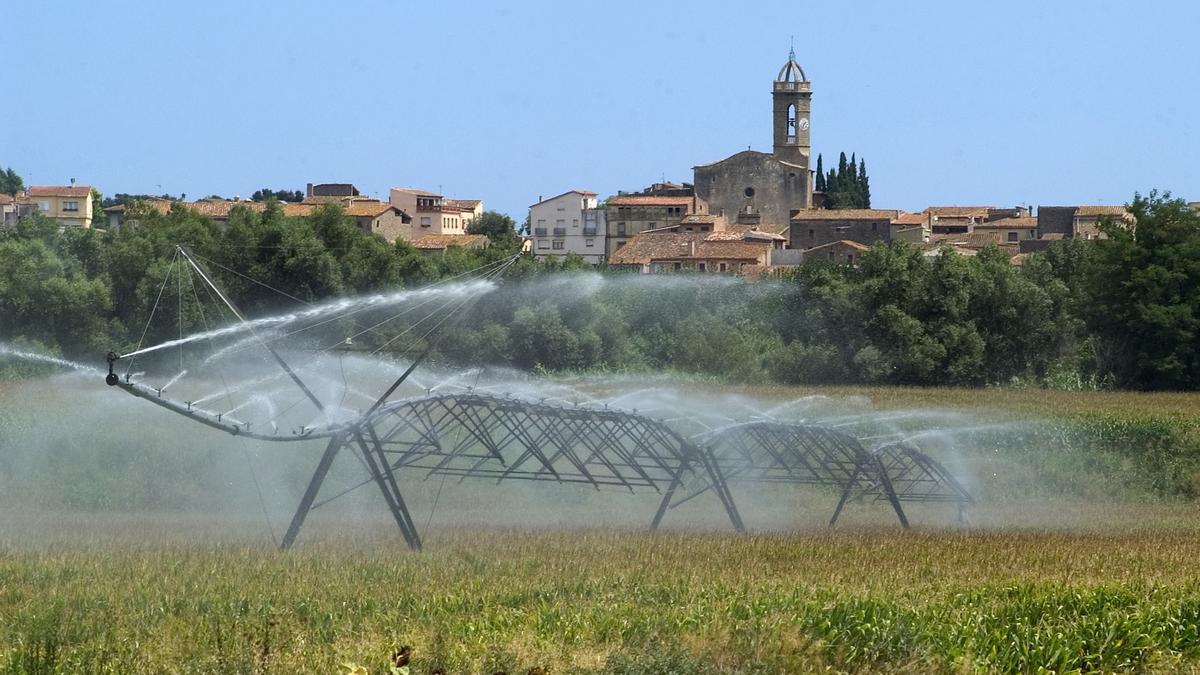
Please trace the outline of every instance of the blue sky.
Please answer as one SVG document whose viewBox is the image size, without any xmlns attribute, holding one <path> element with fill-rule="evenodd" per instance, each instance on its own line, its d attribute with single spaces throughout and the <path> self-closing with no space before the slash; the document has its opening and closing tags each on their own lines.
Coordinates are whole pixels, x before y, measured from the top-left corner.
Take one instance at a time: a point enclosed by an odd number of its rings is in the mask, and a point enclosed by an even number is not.
<svg viewBox="0 0 1200 675">
<path fill-rule="evenodd" d="M 0 74 L 0 166 L 12 166 L 31 184 L 62 184 L 74 177 L 105 192 L 247 195 L 260 187 L 303 189 L 305 182 L 355 182 L 364 192 L 385 195 L 389 186 L 415 185 L 460 198 L 477 198 L 520 219 L 536 197 L 584 187 L 605 194 L 639 188 L 661 178 L 691 181 L 691 168 L 747 148 L 770 151 L 770 84 L 794 37 L 797 56 L 813 83 L 812 144 L 828 159 L 843 150 L 866 156 L 876 207 L 919 210 L 930 204 L 1012 204 L 1123 203 L 1137 190 L 1169 189 L 1179 196 L 1200 200 L 1200 58 L 1196 51 L 1200 3 L 1182 2 L 770 2 L 544 2 L 477 5 L 457 2 L 232 2 L 8 1 L 0 41 L 6 64 Z"/>
</svg>

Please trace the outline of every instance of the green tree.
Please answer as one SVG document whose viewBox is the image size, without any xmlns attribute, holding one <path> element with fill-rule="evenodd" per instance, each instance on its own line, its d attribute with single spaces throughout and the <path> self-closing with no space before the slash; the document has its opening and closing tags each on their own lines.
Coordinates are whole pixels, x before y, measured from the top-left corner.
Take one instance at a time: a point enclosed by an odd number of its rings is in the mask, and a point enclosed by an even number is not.
<svg viewBox="0 0 1200 675">
<path fill-rule="evenodd" d="M 815 173 L 815 183 L 814 190 L 821 192 L 826 192 L 826 178 L 824 173 L 822 155 L 818 154 Z"/>
<path fill-rule="evenodd" d="M 486 211 L 470 222 L 467 231 L 471 234 L 481 234 L 487 236 L 494 245 L 499 245 L 506 248 L 510 248 L 519 245 L 519 238 L 517 234 L 517 225 L 514 219 L 507 215 L 494 211 Z"/>
<path fill-rule="evenodd" d="M 1182 200 L 1152 191 L 1147 197 L 1136 194 L 1128 209 L 1137 221 L 1133 228 L 1111 219 L 1100 226 L 1106 238 L 1091 243 L 1095 246 L 1087 266 L 1087 288 L 1091 291 L 1086 311 L 1088 327 L 1098 340 L 1100 367 L 1111 374 L 1120 386 L 1161 389 L 1193 389 L 1200 386 L 1200 263 L 1200 215 Z"/>
<path fill-rule="evenodd" d="M 23 179 L 10 167 L 0 172 L 0 193 L 7 194 L 14 197 L 20 192 L 25 190 Z"/>
</svg>

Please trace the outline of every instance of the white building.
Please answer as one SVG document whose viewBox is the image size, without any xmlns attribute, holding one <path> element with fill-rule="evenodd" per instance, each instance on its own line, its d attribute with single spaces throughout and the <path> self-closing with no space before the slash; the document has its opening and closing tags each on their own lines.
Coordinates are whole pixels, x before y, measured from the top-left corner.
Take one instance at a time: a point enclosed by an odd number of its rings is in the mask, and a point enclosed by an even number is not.
<svg viewBox="0 0 1200 675">
<path fill-rule="evenodd" d="M 533 251 L 536 256 L 563 256 L 574 253 L 593 265 L 603 262 L 605 257 L 606 211 L 597 208 L 597 193 L 583 190 L 572 190 L 554 197 L 540 201 L 529 208 L 529 219 Z"/>
</svg>

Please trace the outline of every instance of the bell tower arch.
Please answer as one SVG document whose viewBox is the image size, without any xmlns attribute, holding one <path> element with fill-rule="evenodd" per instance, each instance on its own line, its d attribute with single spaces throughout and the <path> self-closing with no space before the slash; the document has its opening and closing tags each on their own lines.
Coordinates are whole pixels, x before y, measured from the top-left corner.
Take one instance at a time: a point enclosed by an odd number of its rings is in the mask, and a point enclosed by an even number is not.
<svg viewBox="0 0 1200 675">
<path fill-rule="evenodd" d="M 811 151 L 810 140 L 811 114 L 811 83 L 798 63 L 792 50 L 787 61 L 780 70 L 773 84 L 773 153 L 779 160 L 809 168 Z"/>
</svg>

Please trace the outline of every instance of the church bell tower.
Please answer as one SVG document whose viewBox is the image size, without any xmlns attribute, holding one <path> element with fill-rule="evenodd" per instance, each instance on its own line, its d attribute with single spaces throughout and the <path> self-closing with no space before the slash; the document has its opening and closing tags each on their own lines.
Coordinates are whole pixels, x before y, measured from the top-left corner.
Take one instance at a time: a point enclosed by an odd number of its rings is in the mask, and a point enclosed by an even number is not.
<svg viewBox="0 0 1200 675">
<path fill-rule="evenodd" d="M 811 83 L 798 63 L 792 50 L 786 63 L 779 72 L 773 84 L 773 130 L 774 142 L 773 155 L 780 160 L 808 168 L 810 164 Z"/>
</svg>

